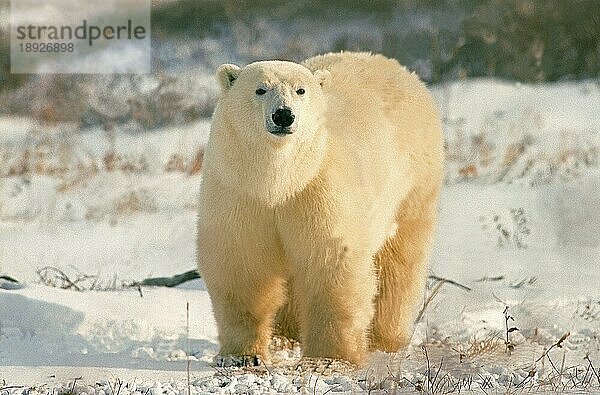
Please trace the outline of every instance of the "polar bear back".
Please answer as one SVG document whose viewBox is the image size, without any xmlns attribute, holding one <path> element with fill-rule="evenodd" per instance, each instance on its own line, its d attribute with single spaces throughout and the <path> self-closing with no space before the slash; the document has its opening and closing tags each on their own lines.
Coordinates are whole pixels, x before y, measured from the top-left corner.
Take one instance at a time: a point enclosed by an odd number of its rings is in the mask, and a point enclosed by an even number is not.
<svg viewBox="0 0 600 395">
<path fill-rule="evenodd" d="M 342 52 L 322 55 L 307 59 L 303 64 L 312 71 L 324 69 L 330 71 L 331 77 L 324 89 L 328 99 L 328 108 L 326 113 L 327 127 L 334 140 L 341 158 L 373 158 L 373 156 L 358 154 L 355 150 L 367 150 L 379 155 L 390 155 L 389 160 L 393 162 L 398 158 L 409 158 L 404 170 L 411 175 L 412 180 L 405 180 L 411 189 L 428 189 L 428 185 L 437 185 L 442 178 L 443 146 L 442 130 L 437 107 L 431 95 L 424 84 L 415 73 L 410 72 L 393 59 L 367 53 Z M 372 163 L 357 163 L 362 169 L 377 170 L 371 169 Z"/>
</svg>

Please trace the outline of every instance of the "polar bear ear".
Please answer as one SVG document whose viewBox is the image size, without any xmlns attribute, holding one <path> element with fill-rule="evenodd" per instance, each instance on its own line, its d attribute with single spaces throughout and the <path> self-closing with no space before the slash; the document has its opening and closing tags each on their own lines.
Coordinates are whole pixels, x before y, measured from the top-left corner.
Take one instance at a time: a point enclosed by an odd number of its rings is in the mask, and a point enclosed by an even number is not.
<svg viewBox="0 0 600 395">
<path fill-rule="evenodd" d="M 217 77 L 222 91 L 226 91 L 232 86 L 234 82 L 238 77 L 240 73 L 241 69 L 237 66 L 233 64 L 224 64 L 219 66 L 217 70 Z"/>
<path fill-rule="evenodd" d="M 323 70 L 315 70 L 314 75 L 317 80 L 321 86 L 322 87 L 326 87 L 329 82 L 331 78 L 331 75 L 329 71 L 325 69 L 321 69 Z"/>
</svg>

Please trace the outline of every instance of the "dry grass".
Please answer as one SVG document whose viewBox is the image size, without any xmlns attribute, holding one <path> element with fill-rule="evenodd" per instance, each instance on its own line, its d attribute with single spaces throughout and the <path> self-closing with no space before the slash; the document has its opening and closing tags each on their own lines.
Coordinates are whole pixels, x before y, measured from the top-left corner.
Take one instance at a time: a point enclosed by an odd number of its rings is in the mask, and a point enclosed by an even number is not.
<svg viewBox="0 0 600 395">
<path fill-rule="evenodd" d="M 97 288 L 98 282 L 98 277 L 94 275 L 87 275 L 77 271 L 71 275 L 67 275 L 64 271 L 56 267 L 46 266 L 36 271 L 42 284 L 48 286 L 61 289 L 81 291 L 86 290 L 93 290 Z"/>
<path fill-rule="evenodd" d="M 179 153 L 175 153 L 170 156 L 170 157 L 166 165 L 165 166 L 165 171 L 168 172 L 184 172 L 186 168 L 186 165 L 184 157 Z"/>
<path fill-rule="evenodd" d="M 92 275 L 83 273 L 72 267 L 66 268 L 62 268 L 51 266 L 47 266 L 36 270 L 40 283 L 49 287 L 81 292 L 90 291 L 113 291 L 127 289 L 136 289 L 143 298 L 142 285 L 141 281 L 122 280 L 118 280 L 115 274 L 112 278 L 101 278 L 97 275 Z"/>
<path fill-rule="evenodd" d="M 138 157 L 134 157 L 130 155 L 119 154 L 111 150 L 104 155 L 103 160 L 104 167 L 106 171 L 110 172 L 118 170 L 128 173 L 148 173 L 149 166 L 145 157 L 142 156 Z"/>
<path fill-rule="evenodd" d="M 415 322 L 420 322 L 424 315 L 427 308 L 439 292 L 444 284 L 449 284 L 457 287 L 468 292 L 472 290 L 468 287 L 449 279 L 439 277 L 434 275 L 430 275 L 428 280 L 432 280 L 427 287 L 427 295 L 421 308 L 416 317 Z"/>
<path fill-rule="evenodd" d="M 127 216 L 142 213 L 154 213 L 158 211 L 154 190 L 156 183 L 151 179 L 170 172 L 180 173 L 188 177 L 196 177 L 201 173 L 204 155 L 204 147 L 174 147 L 175 152 L 168 156 L 151 146 L 146 150 L 128 151 L 130 147 L 118 147 L 114 132 L 106 131 L 103 136 L 93 136 L 90 149 L 80 142 L 86 136 L 79 136 L 77 132 L 57 128 L 45 130 L 32 129 L 17 143 L 0 144 L 0 187 L 9 187 L 1 191 L 15 197 L 16 206 L 7 205 L 8 211 L 0 212 L 1 217 L 13 220 L 30 220 L 45 215 L 58 216 L 57 219 L 72 220 L 76 219 L 99 220 L 109 217 L 113 223 L 120 216 Z M 173 200 L 185 210 L 195 210 L 195 203 L 190 199 L 183 201 L 177 196 L 173 195 Z M 23 206 L 28 198 L 39 201 L 39 207 Z M 123 189 L 125 180 L 130 185 L 127 190 L 114 191 L 112 180 L 118 188 Z M 36 196 L 40 187 L 48 197 L 41 203 L 42 196 Z M 17 194 L 22 194 L 24 200 L 20 201 Z M 145 144 L 143 136 L 139 136 L 140 142 Z M 101 151 L 96 146 L 106 146 Z M 144 188 L 143 183 L 151 184 Z M 182 178 L 180 182 L 189 182 Z M 9 180 L 5 185 L 3 179 Z"/>
<path fill-rule="evenodd" d="M 61 156 L 67 149 L 53 146 L 51 147 L 41 147 L 25 148 L 16 153 L 0 148 L 0 178 L 34 175 L 41 175 L 72 180 L 65 183 L 69 184 L 80 177 L 87 178 L 102 171 L 109 172 L 121 171 L 125 173 L 140 174 L 151 174 L 150 165 L 147 158 L 143 155 L 136 156 L 125 153 L 120 153 L 114 150 L 109 150 L 99 158 L 88 155 L 77 157 L 69 151 L 66 155 Z M 200 147 L 190 156 L 178 152 L 172 153 L 162 168 L 167 172 L 181 172 L 193 177 L 201 172 L 204 155 L 204 148 Z M 74 185 L 66 185 L 64 188 L 68 189 Z"/>
<path fill-rule="evenodd" d="M 199 149 L 195 154 L 187 169 L 187 174 L 191 175 L 195 175 L 200 173 L 201 170 L 204 157 L 204 151 L 203 149 Z"/>
<path fill-rule="evenodd" d="M 93 152 L 94 148 L 87 148 L 79 142 L 81 132 L 66 123 L 55 127 L 32 127 L 16 146 L 12 143 L 0 144 L 0 178 L 34 175 L 39 175 L 71 180 L 76 179 L 83 174 L 87 177 L 98 172 L 120 172 L 136 174 L 149 174 L 161 169 L 167 172 L 180 172 L 192 176 L 199 174 L 201 170 L 204 156 L 204 147 L 200 146 L 192 150 L 174 151 L 169 155 L 164 163 L 155 163 L 163 159 L 144 152 L 140 153 L 127 152 L 129 147 L 117 148 L 117 133 L 126 133 L 122 131 L 118 132 L 112 127 L 106 128 L 100 135 L 96 144 L 109 146 L 100 152 Z M 139 144 L 147 144 L 143 135 L 139 135 Z"/>
<path fill-rule="evenodd" d="M 508 182 L 524 179 L 531 185 L 548 183 L 557 178 L 573 178 L 579 174 L 582 167 L 597 167 L 600 159 L 599 148 L 583 139 L 578 143 L 568 142 L 567 147 L 555 149 L 551 151 L 538 150 L 543 145 L 535 141 L 535 132 L 543 130 L 542 116 L 532 109 L 525 109 L 522 116 L 517 120 L 512 122 L 503 121 L 501 114 L 493 114 L 480 126 L 484 130 L 474 135 L 469 135 L 465 132 L 466 124 L 464 119 L 445 119 L 445 133 L 446 183 L 477 181 L 489 183 Z M 508 144 L 496 137 L 509 134 L 511 136 L 518 136 L 514 142 Z M 570 134 L 565 131 L 565 136 Z"/>
<path fill-rule="evenodd" d="M 158 211 L 158 207 L 156 202 L 150 191 L 141 188 L 125 192 L 107 203 L 103 203 L 88 206 L 85 215 L 86 220 L 98 221 L 108 217 L 113 225 L 117 224 L 118 218 L 143 213 L 154 213 Z"/>
<path fill-rule="evenodd" d="M 186 157 L 180 153 L 175 153 L 171 155 L 164 169 L 167 172 L 177 172 L 184 173 L 188 175 L 196 175 L 200 173 L 202 166 L 204 155 L 204 148 L 199 148 L 192 157 Z"/>
<path fill-rule="evenodd" d="M 139 190 L 137 191 L 132 191 L 125 194 L 116 199 L 113 204 L 115 213 L 119 216 L 144 212 L 149 213 L 158 211 L 153 199 L 146 190 Z"/>
<path fill-rule="evenodd" d="M 451 349 L 457 353 L 459 357 L 459 363 L 471 362 L 483 357 L 497 353 L 502 348 L 503 344 L 501 339 L 498 333 L 490 333 L 480 340 L 475 337 L 471 338 L 466 344 L 460 343 L 451 346 Z"/>
<path fill-rule="evenodd" d="M 86 184 L 87 181 L 99 174 L 99 168 L 95 162 L 92 162 L 88 165 L 79 165 L 76 172 L 69 173 L 62 176 L 60 184 L 57 188 L 58 192 L 63 193 L 67 192 L 72 191 L 81 186 Z"/>
<path fill-rule="evenodd" d="M 262 376 L 282 375 L 288 377 L 303 392 L 316 394 L 325 382 L 327 386 L 326 393 L 340 391 L 342 384 L 335 378 L 342 376 L 349 377 L 355 392 L 373 394 L 420 393 L 430 394 L 491 393 L 519 394 L 528 393 L 595 393 L 600 390 L 600 371 L 588 354 L 578 365 L 566 365 L 563 345 L 568 336 L 568 332 L 548 347 L 535 343 L 535 339 L 511 339 L 514 326 L 508 324 L 514 321 L 507 309 L 497 311 L 499 315 L 503 315 L 507 323 L 505 333 L 497 332 L 491 333 L 480 339 L 474 338 L 461 342 L 431 339 L 427 343 L 409 349 L 408 354 L 383 354 L 363 370 L 342 361 L 323 358 L 318 359 L 300 358 L 295 366 L 277 364 L 269 366 L 234 368 L 217 368 L 216 376 L 230 382 L 232 376 L 250 373 Z M 287 344 L 282 339 L 274 339 L 273 343 L 279 346 Z M 524 363 L 532 353 L 538 354 L 538 358 Z"/>
</svg>

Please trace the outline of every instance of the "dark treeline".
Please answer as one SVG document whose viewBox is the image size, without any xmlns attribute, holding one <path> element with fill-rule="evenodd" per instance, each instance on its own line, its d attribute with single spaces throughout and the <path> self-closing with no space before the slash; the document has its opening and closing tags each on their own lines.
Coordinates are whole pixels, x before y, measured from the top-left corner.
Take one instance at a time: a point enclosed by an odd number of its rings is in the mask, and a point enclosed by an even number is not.
<svg viewBox="0 0 600 395">
<path fill-rule="evenodd" d="M 157 7 L 153 13 L 153 28 L 157 37 L 187 37 L 191 39 L 228 39 L 230 55 L 243 62 L 266 58 L 283 58 L 297 61 L 317 53 L 334 50 L 364 50 L 385 53 L 417 71 L 426 80 L 434 82 L 467 77 L 490 76 L 530 82 L 591 78 L 597 77 L 600 70 L 600 3 L 596 0 L 399 0 L 368 1 L 348 0 L 283 2 L 272 0 L 236 1 L 210 1 L 185 0 Z"/>
</svg>

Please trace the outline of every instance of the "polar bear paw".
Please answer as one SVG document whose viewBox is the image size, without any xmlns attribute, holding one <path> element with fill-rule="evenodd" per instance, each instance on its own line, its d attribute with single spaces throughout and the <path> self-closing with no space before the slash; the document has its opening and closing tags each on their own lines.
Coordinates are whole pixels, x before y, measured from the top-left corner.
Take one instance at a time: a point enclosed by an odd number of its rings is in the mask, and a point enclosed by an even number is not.
<svg viewBox="0 0 600 395">
<path fill-rule="evenodd" d="M 253 355 L 217 355 L 214 360 L 217 367 L 249 367 L 258 366 L 262 364 L 261 356 Z"/>
</svg>

